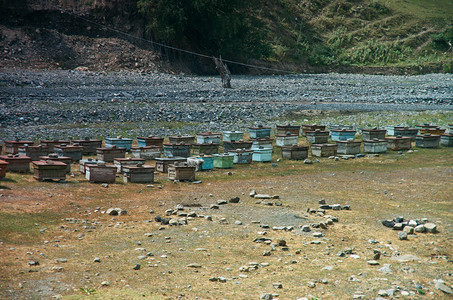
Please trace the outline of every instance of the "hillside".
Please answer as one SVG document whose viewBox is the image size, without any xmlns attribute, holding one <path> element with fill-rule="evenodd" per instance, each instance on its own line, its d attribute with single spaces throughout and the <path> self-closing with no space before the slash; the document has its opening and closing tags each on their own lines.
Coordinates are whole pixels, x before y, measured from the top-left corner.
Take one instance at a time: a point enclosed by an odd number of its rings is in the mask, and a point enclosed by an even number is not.
<svg viewBox="0 0 453 300">
<path fill-rule="evenodd" d="M 255 0 L 246 2 L 232 1 L 226 4 L 238 7 L 224 7 L 220 10 L 199 4 L 206 1 L 197 1 L 197 7 L 182 13 L 171 6 L 180 7 L 180 0 L 164 1 L 161 7 L 155 4 L 161 2 L 148 0 L 106 1 L 89 0 L 82 2 L 72 0 L 20 1 L 13 2 L 2 0 L 0 4 L 0 52 L 1 68 L 50 69 L 70 69 L 81 67 L 93 70 L 113 70 L 130 69 L 204 73 L 213 71 L 211 61 L 156 46 L 144 40 L 155 40 L 174 46 L 208 55 L 214 55 L 238 61 L 302 72 L 323 72 L 332 71 L 378 73 L 401 73 L 452 72 L 453 51 L 447 42 L 453 40 L 453 1 L 447 0 L 430 1 L 412 0 L 387 1 L 383 0 L 308 0 L 304 1 L 288 0 L 271 1 Z M 252 72 L 252 70 L 230 65 L 234 72 Z"/>
</svg>

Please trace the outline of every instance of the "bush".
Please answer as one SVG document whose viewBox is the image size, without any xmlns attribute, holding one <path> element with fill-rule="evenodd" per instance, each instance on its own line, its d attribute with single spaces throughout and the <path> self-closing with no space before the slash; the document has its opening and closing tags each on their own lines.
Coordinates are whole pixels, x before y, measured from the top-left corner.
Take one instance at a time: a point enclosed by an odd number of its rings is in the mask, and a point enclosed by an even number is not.
<svg viewBox="0 0 453 300">
<path fill-rule="evenodd" d="M 431 36 L 431 40 L 433 45 L 433 48 L 442 51 L 446 51 L 450 49 L 451 47 L 448 43 L 453 44 L 453 26 L 448 27 L 443 33 L 436 34 Z"/>
</svg>

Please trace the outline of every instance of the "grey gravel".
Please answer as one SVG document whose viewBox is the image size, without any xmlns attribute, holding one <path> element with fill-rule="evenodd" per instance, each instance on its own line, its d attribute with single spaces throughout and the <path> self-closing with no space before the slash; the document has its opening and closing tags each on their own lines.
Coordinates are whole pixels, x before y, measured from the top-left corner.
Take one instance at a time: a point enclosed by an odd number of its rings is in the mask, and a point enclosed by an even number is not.
<svg viewBox="0 0 453 300">
<path fill-rule="evenodd" d="M 91 72 L 64 70 L 60 71 L 5 71 L 0 73 L 0 127 L 5 128 L 0 133 L 0 140 L 16 138 L 42 138 L 101 137 L 121 135 L 134 138 L 139 135 L 157 135 L 166 136 L 171 134 L 223 130 L 242 130 L 248 126 L 263 123 L 270 125 L 279 117 L 296 110 L 381 111 L 453 110 L 453 78 L 451 74 L 433 74 L 418 76 L 393 76 L 346 74 L 308 74 L 277 76 L 232 76 L 232 89 L 222 88 L 218 77 L 162 74 L 155 73 L 151 74 L 124 71 L 118 72 Z M 191 122 L 185 126 L 170 129 L 165 122 Z M 120 126 L 109 126 L 112 122 Z M 137 123 L 130 127 L 130 122 Z"/>
</svg>

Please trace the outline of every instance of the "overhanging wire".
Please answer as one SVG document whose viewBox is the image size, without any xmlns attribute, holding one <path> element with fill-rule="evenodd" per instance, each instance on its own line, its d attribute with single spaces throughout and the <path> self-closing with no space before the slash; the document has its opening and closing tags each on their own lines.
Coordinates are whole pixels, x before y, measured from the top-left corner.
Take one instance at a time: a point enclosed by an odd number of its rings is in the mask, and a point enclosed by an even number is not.
<svg viewBox="0 0 453 300">
<path fill-rule="evenodd" d="M 83 20 L 87 22 L 101 27 L 106 29 L 129 37 L 142 41 L 165 48 L 169 49 L 183 53 L 192 55 L 204 58 L 212 59 L 214 57 L 208 55 L 196 52 L 191 51 L 176 47 L 157 42 L 130 34 L 119 30 L 91 20 L 68 11 L 63 10 L 59 9 L 61 13 L 66 13 L 76 18 Z M 254 65 L 240 62 L 226 59 L 222 59 L 222 61 L 227 63 L 232 64 L 238 65 L 251 68 L 277 72 L 291 74 L 295 73 L 291 71 Z"/>
</svg>

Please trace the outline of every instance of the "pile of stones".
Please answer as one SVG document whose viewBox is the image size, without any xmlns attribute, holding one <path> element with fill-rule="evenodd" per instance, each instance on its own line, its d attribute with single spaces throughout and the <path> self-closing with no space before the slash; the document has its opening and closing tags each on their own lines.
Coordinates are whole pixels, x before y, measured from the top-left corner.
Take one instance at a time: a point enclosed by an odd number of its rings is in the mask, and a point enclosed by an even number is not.
<svg viewBox="0 0 453 300">
<path fill-rule="evenodd" d="M 401 240 L 407 240 L 408 235 L 412 235 L 418 233 L 437 233 L 437 225 L 431 222 L 429 222 L 427 218 L 423 218 L 419 220 L 413 219 L 405 220 L 403 216 L 400 216 L 393 219 L 382 220 L 382 224 L 385 226 L 394 230 L 398 231 L 398 238 Z"/>
</svg>

